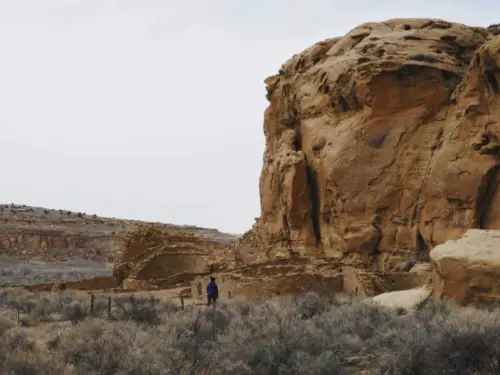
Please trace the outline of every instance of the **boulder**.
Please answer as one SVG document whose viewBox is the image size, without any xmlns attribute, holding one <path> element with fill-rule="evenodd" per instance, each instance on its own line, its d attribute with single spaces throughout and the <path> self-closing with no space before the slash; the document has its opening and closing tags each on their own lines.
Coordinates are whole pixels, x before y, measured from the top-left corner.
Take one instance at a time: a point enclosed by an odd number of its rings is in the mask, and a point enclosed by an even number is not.
<svg viewBox="0 0 500 375">
<path fill-rule="evenodd" d="M 409 290 L 397 291 L 381 294 L 371 298 L 368 301 L 393 309 L 400 309 L 409 312 L 419 307 L 428 300 L 432 293 L 432 286 L 423 286 L 425 287 L 416 288 Z"/>
<path fill-rule="evenodd" d="M 434 296 L 444 298 L 452 298 L 462 304 L 474 302 L 488 302 L 500 299 L 500 230 L 481 230 L 473 229 L 468 231 L 460 240 L 451 240 L 434 248 L 430 253 L 430 257 L 433 269 L 432 276 L 434 291 Z"/>
</svg>

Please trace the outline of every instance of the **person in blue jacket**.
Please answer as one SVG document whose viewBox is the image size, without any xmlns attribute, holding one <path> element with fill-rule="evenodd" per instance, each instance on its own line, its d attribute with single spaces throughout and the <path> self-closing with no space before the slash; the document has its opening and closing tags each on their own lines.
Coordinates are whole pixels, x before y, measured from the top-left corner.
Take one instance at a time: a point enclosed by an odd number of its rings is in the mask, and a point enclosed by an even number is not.
<svg viewBox="0 0 500 375">
<path fill-rule="evenodd" d="M 210 281 L 207 286 L 207 291 L 208 305 L 209 307 L 212 301 L 214 306 L 218 297 L 218 287 L 215 281 L 215 277 L 210 277 Z"/>
</svg>

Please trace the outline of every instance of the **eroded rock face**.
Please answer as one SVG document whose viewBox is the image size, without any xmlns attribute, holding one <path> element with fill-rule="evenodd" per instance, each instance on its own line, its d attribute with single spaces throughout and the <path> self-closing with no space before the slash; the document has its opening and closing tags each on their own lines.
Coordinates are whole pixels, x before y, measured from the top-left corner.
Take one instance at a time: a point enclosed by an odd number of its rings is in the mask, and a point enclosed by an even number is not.
<svg viewBox="0 0 500 375">
<path fill-rule="evenodd" d="M 28 228 L 24 230 L 20 229 L 10 230 L 0 234 L 0 254 L 5 254 L 21 259 L 48 261 L 53 261 L 81 257 L 92 260 L 102 260 L 112 262 L 116 260 L 116 256 L 122 252 L 122 247 L 123 238 L 119 235 L 72 233 L 57 230 L 41 229 L 36 230 Z"/>
<path fill-rule="evenodd" d="M 500 230 L 470 230 L 458 241 L 451 240 L 434 248 L 430 253 L 432 265 L 433 292 L 436 297 L 446 298 L 450 297 L 463 304 L 474 302 L 489 302 L 500 299 Z"/>
<path fill-rule="evenodd" d="M 264 127 L 266 146 L 260 184 L 262 214 L 251 233 L 242 239 L 264 250 L 255 259 L 298 255 L 328 257 L 363 262 L 374 269 L 387 270 L 403 259 L 425 259 L 430 249 L 446 240 L 459 238 L 468 228 L 500 229 L 500 163 L 500 38 L 494 29 L 475 28 L 439 20 L 417 19 L 398 19 L 380 23 L 368 23 L 355 28 L 343 37 L 325 40 L 296 55 L 282 66 L 279 74 L 266 79 L 269 106 L 265 113 Z"/>
</svg>

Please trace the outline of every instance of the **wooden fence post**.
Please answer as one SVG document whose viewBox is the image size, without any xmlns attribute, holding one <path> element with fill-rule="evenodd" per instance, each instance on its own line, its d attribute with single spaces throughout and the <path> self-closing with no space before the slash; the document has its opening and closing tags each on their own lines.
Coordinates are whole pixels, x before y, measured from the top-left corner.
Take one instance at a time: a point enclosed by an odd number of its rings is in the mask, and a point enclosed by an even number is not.
<svg viewBox="0 0 500 375">
<path fill-rule="evenodd" d="M 95 295 L 91 293 L 90 298 L 90 313 L 92 314 L 94 313 L 94 309 Z"/>
<path fill-rule="evenodd" d="M 108 296 L 108 306 L 107 308 L 108 318 L 111 318 L 111 296 Z"/>
<path fill-rule="evenodd" d="M 184 297 L 181 293 L 180 298 L 182 311 L 183 310 L 185 309 L 184 298 Z"/>
</svg>

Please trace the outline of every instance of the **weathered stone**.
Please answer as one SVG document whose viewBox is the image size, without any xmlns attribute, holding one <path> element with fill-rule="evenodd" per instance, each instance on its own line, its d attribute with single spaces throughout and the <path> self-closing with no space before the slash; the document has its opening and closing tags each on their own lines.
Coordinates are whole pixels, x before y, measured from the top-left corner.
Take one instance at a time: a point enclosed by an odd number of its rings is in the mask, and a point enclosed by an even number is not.
<svg viewBox="0 0 500 375">
<path fill-rule="evenodd" d="M 434 290 L 433 292 L 436 297 L 446 298 L 450 297 L 463 304 L 473 302 L 488 302 L 494 300 L 500 300 L 500 230 L 469 230 L 460 240 L 451 240 L 434 248 L 430 253 L 433 270 L 432 277 Z"/>
<path fill-rule="evenodd" d="M 370 225 L 371 226 L 364 226 L 350 227 L 348 233 L 344 235 L 344 239 L 347 252 L 351 252 L 372 253 L 375 249 L 380 236 L 379 233 L 374 226 Z"/>
<path fill-rule="evenodd" d="M 428 300 L 432 294 L 432 286 L 423 286 L 425 287 L 415 288 L 410 290 L 396 291 L 378 295 L 368 300 L 372 302 L 391 309 L 403 309 L 408 313 L 418 308 Z"/>
<path fill-rule="evenodd" d="M 252 236 L 259 239 L 260 252 L 243 246 L 240 253 L 251 252 L 251 257 L 240 256 L 246 261 L 265 261 L 278 256 L 328 257 L 370 267 L 378 258 L 391 265 L 390 254 L 405 249 L 413 260 L 447 240 L 460 238 L 468 228 L 500 229 L 500 88 L 500 38 L 489 30 L 436 20 L 420 19 L 394 19 L 381 23 L 368 23 L 355 28 L 343 37 L 324 40 L 296 55 L 283 65 L 281 74 L 268 78 L 270 104 L 265 113 L 264 126 L 266 145 L 260 182 L 261 216 L 252 230 Z M 282 118 L 297 120 L 287 122 L 284 128 Z M 287 251 L 274 252 L 279 248 Z"/>
</svg>

